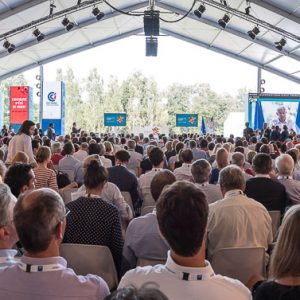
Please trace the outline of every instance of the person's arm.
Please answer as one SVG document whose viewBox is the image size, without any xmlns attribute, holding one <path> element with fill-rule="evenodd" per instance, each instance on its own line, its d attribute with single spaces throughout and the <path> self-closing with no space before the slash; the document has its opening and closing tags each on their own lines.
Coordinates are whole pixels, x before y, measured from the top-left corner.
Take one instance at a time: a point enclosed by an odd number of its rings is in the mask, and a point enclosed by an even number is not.
<svg viewBox="0 0 300 300">
<path fill-rule="evenodd" d="M 24 152 L 28 155 L 29 159 L 29 163 L 31 164 L 31 163 L 35 164 L 36 163 L 33 153 L 32 145 L 32 141 L 30 137 L 31 136 L 25 135 L 24 136 Z"/>
</svg>

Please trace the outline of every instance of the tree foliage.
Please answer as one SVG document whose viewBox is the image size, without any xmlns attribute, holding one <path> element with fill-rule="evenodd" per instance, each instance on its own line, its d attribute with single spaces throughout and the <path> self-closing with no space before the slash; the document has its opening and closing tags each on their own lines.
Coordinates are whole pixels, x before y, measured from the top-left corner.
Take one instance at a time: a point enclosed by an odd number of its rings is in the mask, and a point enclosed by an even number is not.
<svg viewBox="0 0 300 300">
<path fill-rule="evenodd" d="M 66 132 L 70 131 L 73 122 L 76 122 L 78 126 L 89 131 L 103 132 L 112 130 L 113 129 L 104 127 L 104 120 L 103 116 L 105 112 L 124 112 L 128 114 L 127 123 L 127 127 L 122 129 L 125 131 L 133 132 L 135 128 L 149 126 L 167 127 L 174 132 L 180 132 L 183 128 L 176 128 L 175 122 L 177 113 L 195 113 L 199 114 L 199 127 L 191 130 L 199 132 L 201 123 L 201 117 L 204 116 L 207 121 L 213 116 L 217 128 L 217 132 L 222 133 L 224 122 L 231 111 L 244 111 L 244 99 L 248 92 L 245 88 L 238 90 L 235 97 L 228 94 L 219 94 L 212 90 L 208 84 L 200 83 L 192 85 L 185 85 L 178 83 L 174 83 L 165 90 L 159 90 L 155 79 L 146 76 L 140 72 L 136 72 L 132 74 L 123 82 L 119 82 L 116 77 L 111 77 L 106 84 L 96 68 L 91 70 L 85 79 L 78 79 L 71 68 L 67 68 L 66 71 L 58 68 L 56 80 L 65 82 L 66 88 L 65 121 Z M 6 97 L 8 97 L 9 89 L 9 85 L 27 84 L 23 75 L 19 75 L 1 83 L 0 90 L 4 91 Z M 6 123 L 8 123 L 8 114 L 6 114 Z"/>
</svg>

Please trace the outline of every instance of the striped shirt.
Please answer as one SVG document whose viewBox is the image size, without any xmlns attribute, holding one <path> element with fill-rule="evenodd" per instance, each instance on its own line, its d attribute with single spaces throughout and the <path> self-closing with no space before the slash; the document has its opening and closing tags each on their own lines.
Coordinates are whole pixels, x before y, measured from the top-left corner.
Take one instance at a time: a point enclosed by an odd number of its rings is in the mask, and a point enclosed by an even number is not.
<svg viewBox="0 0 300 300">
<path fill-rule="evenodd" d="M 58 192 L 58 187 L 57 183 L 56 174 L 53 170 L 47 168 L 37 167 L 33 169 L 35 176 L 36 181 L 35 185 L 37 189 L 40 188 L 50 188 Z"/>
</svg>

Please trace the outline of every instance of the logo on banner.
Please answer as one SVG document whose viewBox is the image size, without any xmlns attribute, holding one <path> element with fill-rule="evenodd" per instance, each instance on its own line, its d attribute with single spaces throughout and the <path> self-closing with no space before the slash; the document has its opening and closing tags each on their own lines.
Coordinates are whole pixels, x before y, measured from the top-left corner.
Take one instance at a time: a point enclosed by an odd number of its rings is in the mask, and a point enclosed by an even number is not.
<svg viewBox="0 0 300 300">
<path fill-rule="evenodd" d="M 54 92 L 50 92 L 48 95 L 48 100 L 51 102 L 55 102 L 56 100 L 56 93 Z"/>
<path fill-rule="evenodd" d="M 58 106 L 58 103 L 56 102 L 57 98 L 57 93 L 53 92 L 49 92 L 47 97 L 48 101 L 46 104 L 48 106 Z"/>
</svg>

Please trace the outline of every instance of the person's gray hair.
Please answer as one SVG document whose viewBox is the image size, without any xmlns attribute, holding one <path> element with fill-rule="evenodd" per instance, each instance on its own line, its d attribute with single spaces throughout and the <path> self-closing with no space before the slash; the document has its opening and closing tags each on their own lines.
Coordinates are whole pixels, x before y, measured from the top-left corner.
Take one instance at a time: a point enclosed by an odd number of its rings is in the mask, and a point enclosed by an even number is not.
<svg viewBox="0 0 300 300">
<path fill-rule="evenodd" d="M 54 142 L 51 146 L 52 153 L 56 153 L 61 151 L 62 146 L 60 142 Z"/>
<path fill-rule="evenodd" d="M 5 225 L 10 221 L 9 218 L 12 218 L 12 213 L 11 211 L 11 216 L 9 216 L 9 207 L 11 203 L 16 203 L 17 200 L 15 196 L 12 194 L 8 185 L 1 183 L 0 186 L 0 227 L 4 226 Z"/>
<path fill-rule="evenodd" d="M 103 143 L 99 143 L 100 150 L 99 151 L 99 155 L 102 156 L 104 155 L 106 149 L 105 148 L 104 144 Z"/>
<path fill-rule="evenodd" d="M 242 170 L 238 167 L 234 165 L 230 165 L 225 167 L 220 171 L 219 178 L 219 184 L 227 191 L 237 189 L 244 190 L 245 188 L 245 179 Z"/>
<path fill-rule="evenodd" d="M 279 175 L 283 175 L 288 176 L 292 175 L 294 167 L 294 163 L 293 159 L 290 155 L 286 154 L 283 154 L 276 158 L 275 163 L 276 169 L 278 170 L 279 174 Z"/>
<path fill-rule="evenodd" d="M 201 183 L 208 182 L 212 169 L 211 165 L 209 164 L 207 160 L 203 159 L 198 159 L 192 164 L 191 168 L 191 172 L 195 183 Z"/>
<path fill-rule="evenodd" d="M 234 152 L 236 153 L 233 153 L 231 160 L 231 162 L 233 165 L 237 165 L 238 167 L 243 168 L 245 163 L 245 157 L 242 153 L 238 152 Z"/>
</svg>

